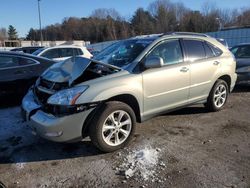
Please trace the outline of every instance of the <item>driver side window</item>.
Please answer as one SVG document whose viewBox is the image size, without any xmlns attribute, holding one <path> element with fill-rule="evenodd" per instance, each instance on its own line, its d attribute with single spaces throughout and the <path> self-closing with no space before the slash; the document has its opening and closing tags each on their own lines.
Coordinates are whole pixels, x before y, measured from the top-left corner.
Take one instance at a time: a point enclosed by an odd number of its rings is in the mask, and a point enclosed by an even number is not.
<svg viewBox="0 0 250 188">
<path fill-rule="evenodd" d="M 165 64 L 167 65 L 180 63 L 183 62 L 183 56 L 179 40 L 169 40 L 171 41 L 166 41 L 160 44 L 152 50 L 148 57 L 155 56 L 157 56 L 163 59 L 164 63 Z"/>
</svg>

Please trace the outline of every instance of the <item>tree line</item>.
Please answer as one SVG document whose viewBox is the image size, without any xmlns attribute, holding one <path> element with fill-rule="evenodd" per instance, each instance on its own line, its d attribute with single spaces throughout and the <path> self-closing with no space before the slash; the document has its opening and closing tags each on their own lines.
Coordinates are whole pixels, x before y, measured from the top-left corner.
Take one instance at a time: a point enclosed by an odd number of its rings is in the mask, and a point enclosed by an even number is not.
<svg viewBox="0 0 250 188">
<path fill-rule="evenodd" d="M 235 26 L 250 26 L 250 8 L 240 9 L 220 9 L 215 4 L 208 1 L 204 3 L 200 11 L 196 11 L 189 9 L 179 2 L 175 3 L 168 0 L 156 0 L 149 5 L 147 9 L 139 8 L 135 11 L 131 18 L 127 19 L 123 18 L 115 9 L 95 9 L 89 17 L 81 18 L 72 17 L 66 18 L 60 23 L 50 25 L 43 28 L 42 32 L 44 40 L 54 41 L 57 40 L 80 40 L 91 41 L 92 43 L 105 41 L 122 39 L 137 35 L 157 33 L 164 33 L 174 31 L 199 32 L 203 33 L 220 30 L 221 28 Z M 36 41 L 40 40 L 40 31 L 37 29 L 31 28 L 28 33 L 26 39 Z"/>
</svg>

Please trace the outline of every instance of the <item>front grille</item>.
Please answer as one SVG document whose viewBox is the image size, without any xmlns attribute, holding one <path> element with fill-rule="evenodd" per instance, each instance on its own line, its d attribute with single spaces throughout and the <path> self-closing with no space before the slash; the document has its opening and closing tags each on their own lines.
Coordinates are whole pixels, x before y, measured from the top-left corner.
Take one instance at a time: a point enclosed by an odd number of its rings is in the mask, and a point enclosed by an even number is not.
<svg viewBox="0 0 250 188">
<path fill-rule="evenodd" d="M 52 95 L 39 90 L 38 87 L 35 87 L 34 89 L 34 93 L 39 101 L 40 103 L 45 104 L 46 104 L 46 103 L 48 99 L 48 98 Z"/>
<path fill-rule="evenodd" d="M 41 79 L 39 85 L 40 86 L 48 89 L 52 89 L 54 85 L 54 82 L 49 81 L 44 79 Z"/>
<path fill-rule="evenodd" d="M 63 82 L 61 83 L 49 81 L 41 78 L 40 81 L 41 82 L 37 85 L 47 89 L 56 91 L 68 88 L 69 86 L 68 82 Z"/>
</svg>

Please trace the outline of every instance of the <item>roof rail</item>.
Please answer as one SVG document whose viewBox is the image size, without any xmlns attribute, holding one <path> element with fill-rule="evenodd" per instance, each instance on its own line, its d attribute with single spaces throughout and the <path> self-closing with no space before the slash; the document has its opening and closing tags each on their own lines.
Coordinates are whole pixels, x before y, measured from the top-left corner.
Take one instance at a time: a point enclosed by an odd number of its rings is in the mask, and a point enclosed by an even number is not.
<svg viewBox="0 0 250 188">
<path fill-rule="evenodd" d="M 183 35 L 196 36 L 207 37 L 211 37 L 209 35 L 201 33 L 189 32 L 168 32 L 164 34 L 167 35 Z"/>
<path fill-rule="evenodd" d="M 164 35 L 163 33 L 159 34 L 154 34 L 144 35 L 140 35 L 133 37 L 129 38 L 132 39 L 139 39 L 151 37 L 160 37 Z"/>
</svg>

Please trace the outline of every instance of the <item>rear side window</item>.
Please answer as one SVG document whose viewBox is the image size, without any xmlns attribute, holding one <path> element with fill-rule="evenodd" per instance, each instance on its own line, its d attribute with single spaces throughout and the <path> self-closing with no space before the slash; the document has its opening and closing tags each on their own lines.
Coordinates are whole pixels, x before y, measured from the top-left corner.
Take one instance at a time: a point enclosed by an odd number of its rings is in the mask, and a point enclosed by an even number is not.
<svg viewBox="0 0 250 188">
<path fill-rule="evenodd" d="M 216 57 L 215 56 L 215 55 L 212 49 L 209 45 L 209 43 L 208 45 L 205 41 L 204 43 L 204 46 L 206 54 L 206 58 Z"/>
<path fill-rule="evenodd" d="M 209 43 L 207 43 L 209 47 L 213 50 L 215 56 L 219 56 L 223 53 L 222 50 L 221 50 L 217 47 Z"/>
<path fill-rule="evenodd" d="M 82 50 L 78 48 L 77 47 L 78 55 L 83 55 L 84 54 Z"/>
<path fill-rule="evenodd" d="M 192 61 L 198 60 L 206 58 L 205 50 L 203 44 L 203 42 L 202 41 L 187 39 L 189 40 L 185 39 L 183 40 L 187 54 L 189 60 Z"/>
<path fill-rule="evenodd" d="M 6 68 L 15 67 L 19 65 L 18 63 L 18 59 L 17 57 L 7 56 L 0 56 L 0 69 L 2 68 Z"/>
<path fill-rule="evenodd" d="M 83 55 L 83 54 L 82 50 L 78 48 L 74 48 L 73 51 L 74 51 L 74 55 Z"/>
<path fill-rule="evenodd" d="M 40 55 L 43 57 L 45 57 L 51 59 L 55 58 L 59 58 L 59 54 L 58 49 L 51 49 L 46 51 L 42 54 Z"/>
<path fill-rule="evenodd" d="M 59 52 L 60 56 L 61 57 L 70 57 L 74 56 L 73 51 L 73 49 L 71 48 L 61 48 L 59 49 L 60 53 Z"/>
<path fill-rule="evenodd" d="M 31 60 L 32 59 L 23 58 L 19 58 L 19 65 L 21 65 L 22 66 L 35 64 L 35 61 Z"/>
</svg>

